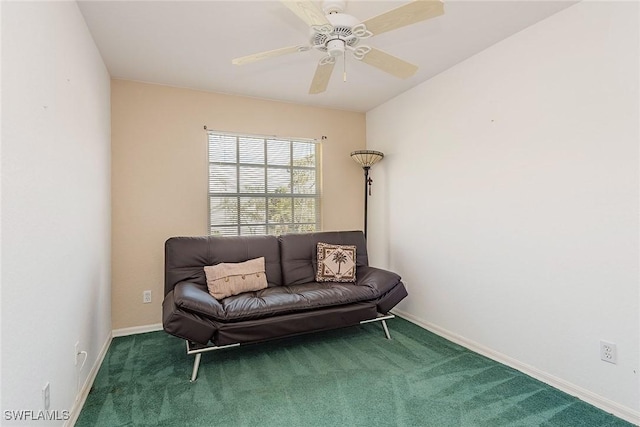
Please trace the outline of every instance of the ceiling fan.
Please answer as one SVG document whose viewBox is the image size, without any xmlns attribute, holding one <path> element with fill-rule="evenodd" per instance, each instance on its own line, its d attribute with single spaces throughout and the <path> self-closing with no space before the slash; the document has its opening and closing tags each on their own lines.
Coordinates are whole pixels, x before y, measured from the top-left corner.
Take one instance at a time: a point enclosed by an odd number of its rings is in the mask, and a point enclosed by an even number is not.
<svg viewBox="0 0 640 427">
<path fill-rule="evenodd" d="M 364 39 L 419 22 L 442 15 L 444 11 L 443 3 L 439 0 L 415 0 L 362 22 L 356 18 L 343 12 L 345 8 L 345 0 L 326 0 L 322 2 L 322 10 L 312 0 L 301 0 L 297 1 L 281 0 L 284 5 L 292 11 L 310 27 L 310 45 L 296 45 L 250 55 L 231 60 L 234 65 L 242 65 L 287 54 L 307 51 L 314 49 L 326 53 L 319 62 L 309 90 L 309 94 L 317 94 L 326 91 L 337 57 L 344 56 L 348 50 L 354 58 L 399 78 L 408 78 L 418 70 L 417 66 L 377 49 L 360 43 Z"/>
</svg>

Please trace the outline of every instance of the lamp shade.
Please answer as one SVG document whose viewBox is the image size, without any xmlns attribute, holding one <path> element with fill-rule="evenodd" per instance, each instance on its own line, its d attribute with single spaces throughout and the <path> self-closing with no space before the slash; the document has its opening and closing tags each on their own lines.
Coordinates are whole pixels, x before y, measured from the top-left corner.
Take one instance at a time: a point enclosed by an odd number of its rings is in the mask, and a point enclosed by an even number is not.
<svg viewBox="0 0 640 427">
<path fill-rule="evenodd" d="M 382 152 L 371 150 L 358 150 L 351 153 L 352 160 L 353 159 L 363 167 L 370 167 L 374 164 L 381 160 L 385 156 Z"/>
</svg>

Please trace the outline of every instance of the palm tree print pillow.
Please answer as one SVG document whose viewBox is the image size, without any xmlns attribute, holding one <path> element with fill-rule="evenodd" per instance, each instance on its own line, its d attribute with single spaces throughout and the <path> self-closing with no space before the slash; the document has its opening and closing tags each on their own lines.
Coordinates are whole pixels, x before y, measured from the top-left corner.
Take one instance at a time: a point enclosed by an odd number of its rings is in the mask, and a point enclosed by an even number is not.
<svg viewBox="0 0 640 427">
<path fill-rule="evenodd" d="M 336 245 L 325 243 L 317 243 L 317 261 L 316 282 L 355 282 L 356 278 L 356 246 L 348 245 Z"/>
</svg>

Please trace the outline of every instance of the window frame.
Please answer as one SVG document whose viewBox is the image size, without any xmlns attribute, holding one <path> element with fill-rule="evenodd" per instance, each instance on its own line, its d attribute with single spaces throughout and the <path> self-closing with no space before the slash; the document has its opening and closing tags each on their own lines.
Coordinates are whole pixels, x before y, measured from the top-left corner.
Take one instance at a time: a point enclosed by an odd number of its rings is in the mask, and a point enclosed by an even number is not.
<svg viewBox="0 0 640 427">
<path fill-rule="evenodd" d="M 321 209 L 321 145 L 318 139 L 282 137 L 270 135 L 255 135 L 207 130 L 207 181 L 208 235 L 214 235 L 215 227 L 235 228 L 235 234 L 222 232 L 218 235 L 244 236 L 249 235 L 275 235 L 294 232 L 313 232 L 322 230 Z M 234 224 L 217 224 L 213 223 L 212 201 L 215 197 L 235 199 L 235 212 L 236 219 Z M 212 185 L 214 178 L 212 165 L 222 165 L 235 167 L 235 192 L 219 192 L 213 191 Z M 243 167 L 256 167 L 264 169 L 264 192 L 242 192 L 242 176 L 241 171 Z M 235 149 L 235 162 L 213 161 L 212 154 L 213 143 L 212 137 L 234 139 Z M 243 223 L 242 212 L 242 201 L 250 198 L 264 199 L 264 222 Z M 263 163 L 251 163 L 241 162 L 241 143 L 249 140 L 261 140 L 263 151 Z M 271 222 L 269 214 L 270 201 L 279 198 L 290 200 L 290 222 Z M 269 163 L 269 141 L 278 143 L 283 142 L 288 142 L 288 165 Z M 313 171 L 315 176 L 313 184 L 315 192 L 309 193 L 299 192 L 295 194 L 295 184 L 294 179 L 296 171 Z M 314 166 L 295 165 L 294 147 L 296 143 L 307 144 L 313 144 Z M 287 171 L 289 192 L 281 193 L 270 191 L 269 173 L 278 170 Z M 296 200 L 310 200 L 314 201 L 314 222 L 297 221 L 295 212 Z M 264 227 L 264 232 L 242 232 L 251 227 Z"/>
</svg>

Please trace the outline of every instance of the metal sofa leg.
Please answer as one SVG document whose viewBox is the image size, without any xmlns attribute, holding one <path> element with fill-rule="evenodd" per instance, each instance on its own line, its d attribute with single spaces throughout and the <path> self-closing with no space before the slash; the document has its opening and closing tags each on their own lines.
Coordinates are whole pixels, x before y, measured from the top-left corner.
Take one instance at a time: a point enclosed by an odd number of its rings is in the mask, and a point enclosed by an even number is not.
<svg viewBox="0 0 640 427">
<path fill-rule="evenodd" d="M 202 353 L 206 352 L 211 351 L 240 346 L 240 343 L 233 344 L 221 346 L 208 345 L 204 346 L 198 345 L 187 340 L 186 339 L 187 355 L 195 354 L 195 358 L 191 377 L 190 382 L 195 382 L 197 378 L 199 367 L 201 360 Z"/>
<path fill-rule="evenodd" d="M 190 382 L 195 382 L 199 368 L 200 363 L 202 354 L 198 352 L 195 356 L 195 357 L 192 374 Z"/>
<path fill-rule="evenodd" d="M 382 314 L 378 313 L 377 317 L 373 319 L 364 320 L 359 323 L 362 324 L 374 322 L 378 322 L 377 321 L 381 322 L 385 335 L 386 338 L 390 340 L 391 338 L 386 322 L 387 319 L 391 319 L 395 318 L 395 315 L 391 314 Z"/>
<path fill-rule="evenodd" d="M 391 340 L 391 337 L 385 320 L 383 320 L 381 321 L 382 325 L 385 335 L 386 339 Z"/>
</svg>

